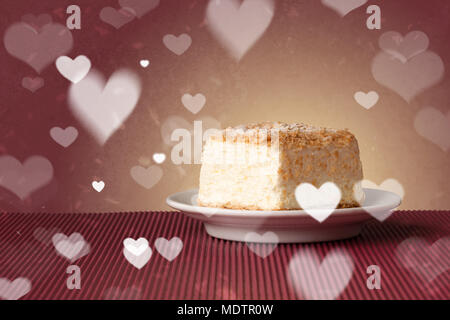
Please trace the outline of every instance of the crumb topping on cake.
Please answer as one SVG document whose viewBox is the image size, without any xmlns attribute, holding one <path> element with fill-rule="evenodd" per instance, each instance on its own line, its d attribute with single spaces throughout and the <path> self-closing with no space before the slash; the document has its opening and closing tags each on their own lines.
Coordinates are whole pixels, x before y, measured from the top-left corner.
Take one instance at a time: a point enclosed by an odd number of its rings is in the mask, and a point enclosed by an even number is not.
<svg viewBox="0 0 450 320">
<path fill-rule="evenodd" d="M 333 182 L 341 190 L 341 197 L 338 207 L 356 207 L 365 198 L 360 182 L 363 178 L 362 168 L 357 140 L 348 130 L 331 129 L 298 123 L 288 124 L 280 122 L 263 122 L 237 126 L 218 131 L 207 139 L 203 151 L 198 200 L 198 204 L 203 206 L 253 210 L 292 210 L 301 208 L 295 197 L 296 188 L 302 183 L 309 183 L 318 188 L 327 182 Z"/>
<path fill-rule="evenodd" d="M 213 134 L 209 138 L 214 141 L 241 142 L 255 144 L 266 144 L 270 145 L 277 138 L 280 145 L 293 146 L 313 146 L 322 147 L 330 144 L 344 146 L 352 143 L 355 139 L 354 135 L 346 129 L 334 129 L 309 125 L 301 123 L 295 123 L 289 124 L 281 122 L 262 122 L 258 123 L 254 123 L 232 127 L 228 127 Z"/>
</svg>

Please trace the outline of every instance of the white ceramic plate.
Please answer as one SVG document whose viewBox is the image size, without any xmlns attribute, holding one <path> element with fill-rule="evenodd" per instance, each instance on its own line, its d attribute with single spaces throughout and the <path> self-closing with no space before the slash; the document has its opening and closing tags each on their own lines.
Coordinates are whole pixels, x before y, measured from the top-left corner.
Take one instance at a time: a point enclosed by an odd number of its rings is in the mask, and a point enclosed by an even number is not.
<svg viewBox="0 0 450 320">
<path fill-rule="evenodd" d="M 218 238 L 237 241 L 279 243 L 311 242 L 337 240 L 355 236 L 359 234 L 364 223 L 373 218 L 369 213 L 379 216 L 386 214 L 400 205 L 402 198 L 391 192 L 374 189 L 364 189 L 366 197 L 363 207 L 337 209 L 321 224 L 303 210 L 268 211 L 223 209 L 198 206 L 196 201 L 198 190 L 191 190 L 174 194 L 167 198 L 167 204 L 173 208 L 181 211 L 193 218 L 203 222 L 208 234 Z M 255 233 L 260 234 L 255 237 Z"/>
</svg>

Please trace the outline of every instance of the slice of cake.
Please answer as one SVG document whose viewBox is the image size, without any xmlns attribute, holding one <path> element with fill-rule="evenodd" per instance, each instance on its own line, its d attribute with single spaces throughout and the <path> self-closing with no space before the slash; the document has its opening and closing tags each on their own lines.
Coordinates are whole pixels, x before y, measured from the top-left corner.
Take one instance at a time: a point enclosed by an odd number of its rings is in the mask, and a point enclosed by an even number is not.
<svg viewBox="0 0 450 320">
<path fill-rule="evenodd" d="M 338 207 L 342 208 L 359 206 L 364 197 L 360 182 L 363 177 L 358 145 L 356 138 L 349 131 L 315 127 L 303 124 L 288 124 L 276 122 L 267 122 L 224 129 L 211 135 L 207 139 L 203 149 L 198 202 L 200 206 L 255 210 L 278 210 L 301 209 L 295 198 L 295 188 L 302 183 L 309 183 L 318 188 L 326 182 L 332 182 L 340 189 L 341 197 Z"/>
</svg>

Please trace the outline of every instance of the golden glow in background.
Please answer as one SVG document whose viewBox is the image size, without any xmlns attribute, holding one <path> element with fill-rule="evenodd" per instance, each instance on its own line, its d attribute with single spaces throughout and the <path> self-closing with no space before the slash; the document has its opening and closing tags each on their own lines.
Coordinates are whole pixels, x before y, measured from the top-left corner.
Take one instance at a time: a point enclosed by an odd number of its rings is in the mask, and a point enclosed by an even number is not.
<svg viewBox="0 0 450 320">
<path fill-rule="evenodd" d="M 46 83 L 41 93 L 36 92 L 34 97 L 26 97 L 13 80 L 9 81 L 2 75 L 3 99 L 10 106 L 15 104 L 21 106 L 7 113 L 1 131 L 16 130 L 13 137 L 2 136 L 3 149 L 21 159 L 33 154 L 43 154 L 53 163 L 59 191 L 44 206 L 43 211 L 77 211 L 86 212 L 152 210 L 168 210 L 164 200 L 169 194 L 198 187 L 199 165 L 174 165 L 170 158 L 171 147 L 163 142 L 161 127 L 170 116 L 182 117 L 191 124 L 197 119 L 214 118 L 224 127 L 252 122 L 269 121 L 299 122 L 335 128 L 348 128 L 358 139 L 365 178 L 379 184 L 390 178 L 398 180 L 406 191 L 401 209 L 448 209 L 450 205 L 450 159 L 449 153 L 417 133 L 414 127 L 415 117 L 422 108 L 432 107 L 447 115 L 450 99 L 450 19 L 449 1 L 372 1 L 342 17 L 319 1 L 275 1 L 275 11 L 271 23 L 264 34 L 238 63 L 209 31 L 205 17 L 207 1 L 162 1 L 151 13 L 116 30 L 98 19 L 98 13 L 103 6 L 112 5 L 115 1 L 79 1 L 83 16 L 82 29 L 74 32 L 74 47 L 68 56 L 87 55 L 94 67 L 108 77 L 116 70 L 124 67 L 136 71 L 142 82 L 141 97 L 131 116 L 104 146 L 99 146 L 74 117 L 67 106 L 68 86 L 53 67 L 43 73 Z M 445 66 L 444 79 L 408 102 L 392 90 L 375 81 L 371 69 L 373 59 L 381 51 L 377 39 L 386 31 L 396 31 L 403 35 L 418 29 L 429 37 L 429 50 L 439 55 Z M 76 142 L 64 151 L 53 151 L 39 143 L 48 137 L 48 129 L 57 123 L 60 118 L 61 127 L 74 124 L 80 133 Z M 139 186 L 130 176 L 132 166 L 156 165 L 151 156 L 159 151 L 166 154 L 167 160 L 158 166 L 164 171 L 161 179 L 150 190 Z M 162 42 L 163 35 L 188 33 L 193 42 L 186 52 L 179 56 L 169 51 Z M 184 93 L 202 93 L 206 98 L 206 105 L 195 116 L 182 105 L 181 98 Z M 11 6 L 5 6 L 5 17 L 0 23 L 3 31 L 31 8 L 10 2 Z M 370 4 L 380 5 L 382 19 L 381 30 L 367 30 L 365 8 Z M 2 50 L 0 57 L 7 74 L 26 73 L 29 69 Z M 377 91 L 379 101 L 368 111 L 355 101 L 354 94 L 359 91 Z M 49 12 L 65 5 L 64 1 L 46 1 L 47 5 L 39 4 L 34 13 Z M 92 180 L 103 180 L 106 186 L 100 194 L 91 188 Z M 140 59 L 149 59 L 150 65 L 145 69 L 139 66 Z M 27 119 L 27 112 L 32 113 L 34 121 Z"/>
</svg>

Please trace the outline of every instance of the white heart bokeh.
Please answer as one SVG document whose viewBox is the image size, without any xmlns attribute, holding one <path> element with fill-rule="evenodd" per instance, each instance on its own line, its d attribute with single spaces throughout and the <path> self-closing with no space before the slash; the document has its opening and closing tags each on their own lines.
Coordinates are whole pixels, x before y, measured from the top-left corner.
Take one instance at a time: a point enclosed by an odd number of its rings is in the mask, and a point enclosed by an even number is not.
<svg viewBox="0 0 450 320">
<path fill-rule="evenodd" d="M 27 294 L 31 289 L 31 282 L 28 278 L 19 277 L 12 281 L 5 278 L 0 278 L 0 298 L 6 300 L 17 300 Z"/>
<path fill-rule="evenodd" d="M 0 158 L 0 186 L 14 193 L 18 197 L 23 200 L 29 196 L 35 191 L 45 186 L 51 182 L 54 170 L 52 165 L 48 159 L 41 156 L 35 155 L 28 158 L 22 163 L 14 157 L 9 155 L 2 155 Z"/>
<path fill-rule="evenodd" d="M 432 244 L 424 239 L 416 237 L 412 237 L 403 241 L 397 246 L 395 254 L 401 266 L 413 272 L 425 283 L 429 283 L 433 281 L 443 273 L 450 269 L 450 259 L 447 257 L 450 250 L 450 237 L 443 237 L 437 240 Z"/>
<path fill-rule="evenodd" d="M 383 190 L 389 191 L 394 193 L 398 195 L 403 199 L 403 198 L 405 194 L 404 188 L 401 183 L 397 180 L 393 178 L 388 178 L 378 185 L 372 181 L 367 179 L 362 180 L 361 183 L 363 188 L 369 188 Z"/>
<path fill-rule="evenodd" d="M 163 175 L 163 171 L 160 167 L 156 165 L 152 165 L 146 168 L 138 165 L 130 168 L 130 174 L 134 181 L 141 186 L 147 189 L 149 189 L 159 182 Z"/>
<path fill-rule="evenodd" d="M 446 153 L 450 148 L 450 111 L 445 114 L 439 110 L 433 107 L 425 107 L 418 112 L 415 117 L 414 122 L 414 127 L 418 134 L 441 148 Z"/>
<path fill-rule="evenodd" d="M 3 41 L 7 52 L 13 56 L 29 65 L 39 74 L 58 57 L 67 53 L 72 49 L 73 39 L 71 32 L 66 26 L 58 23 L 49 22 L 38 28 L 34 28 L 30 24 L 22 22 L 16 23 L 12 25 L 5 31 Z"/>
<path fill-rule="evenodd" d="M 336 12 L 342 17 L 346 15 L 350 12 L 360 7 L 365 4 L 369 0 L 321 0 L 322 4 L 330 8 Z"/>
<path fill-rule="evenodd" d="M 320 223 L 327 219 L 337 207 L 341 199 L 341 190 L 332 182 L 326 182 L 318 189 L 313 185 L 309 183 L 302 183 L 295 189 L 295 196 L 298 203 L 303 210 Z"/>
<path fill-rule="evenodd" d="M 309 248 L 299 250 L 289 262 L 288 273 L 288 278 L 295 290 L 298 296 L 312 300 L 334 300 L 343 292 L 352 278 L 354 267 L 354 261 L 346 249 L 335 249 L 328 253 L 321 262 L 317 251 Z"/>
<path fill-rule="evenodd" d="M 269 231 L 263 232 L 265 233 L 250 232 L 245 235 L 245 241 L 248 248 L 257 255 L 263 258 L 265 258 L 274 252 L 279 242 L 279 238 L 275 232 Z"/>
<path fill-rule="evenodd" d="M 154 153 L 152 157 L 153 157 L 153 159 L 156 163 L 160 164 L 164 162 L 166 158 L 166 155 L 163 153 Z"/>
<path fill-rule="evenodd" d="M 74 127 L 70 126 L 63 129 L 59 127 L 54 127 L 50 129 L 50 135 L 53 140 L 57 143 L 65 148 L 69 146 L 75 141 L 78 136 L 78 130 Z"/>
<path fill-rule="evenodd" d="M 33 237 L 40 242 L 46 246 L 52 244 L 52 238 L 56 233 L 60 233 L 60 232 L 59 228 L 55 227 L 54 227 L 50 229 L 46 229 L 43 227 L 37 227 L 33 232 Z"/>
<path fill-rule="evenodd" d="M 390 31 L 380 35 L 379 44 L 382 51 L 375 56 L 372 62 L 372 74 L 376 81 L 397 93 L 405 100 L 409 102 L 416 96 L 439 82 L 443 77 L 445 68 L 442 59 L 435 53 L 427 50 L 429 40 L 425 33 L 418 31 L 413 31 L 404 37 L 396 32 Z"/>
<path fill-rule="evenodd" d="M 203 94 L 199 93 L 197 93 L 194 97 L 190 94 L 187 93 L 183 95 L 181 99 L 182 103 L 186 109 L 190 111 L 191 113 L 196 114 L 203 108 L 206 102 L 206 98 Z"/>
<path fill-rule="evenodd" d="M 418 31 L 410 31 L 404 38 L 400 33 L 393 31 L 389 31 L 382 34 L 379 39 L 378 43 L 380 48 L 384 51 L 400 60 L 404 63 L 409 59 L 427 50 L 429 45 L 429 41 L 428 37 L 424 32 Z"/>
<path fill-rule="evenodd" d="M 28 76 L 23 78 L 21 83 L 23 87 L 34 93 L 36 91 L 44 86 L 45 82 L 43 78 L 38 76 L 36 77 L 28 77 Z"/>
<path fill-rule="evenodd" d="M 177 55 L 182 55 L 191 45 L 192 41 L 191 37 L 187 34 L 184 33 L 177 36 L 170 34 L 168 34 L 163 37 L 163 42 L 166 47 L 171 51 Z"/>
<path fill-rule="evenodd" d="M 56 65 L 57 69 L 60 73 L 62 75 L 73 83 L 77 83 L 83 79 L 88 73 L 91 67 L 91 63 L 89 58 L 83 55 L 79 55 L 73 60 L 69 57 L 65 56 L 61 56 L 56 59 Z"/>
<path fill-rule="evenodd" d="M 381 190 L 392 192 L 398 195 L 402 199 L 403 199 L 405 192 L 403 187 L 401 183 L 397 180 L 393 178 L 388 178 L 378 185 L 372 181 L 365 179 L 361 181 L 361 186 L 364 188 L 376 189 Z M 372 209 L 366 206 L 362 208 L 372 216 L 381 222 L 385 221 L 386 219 L 390 217 L 394 210 L 384 210 Z M 355 199 L 359 199 L 358 198 L 355 193 Z M 353 190 L 356 192 L 356 189 Z"/>
<path fill-rule="evenodd" d="M 183 242 L 180 238 L 176 237 L 174 237 L 169 240 L 165 239 L 167 238 L 160 237 L 155 240 L 155 247 L 159 254 L 169 261 L 173 261 L 180 253 L 183 247 Z"/>
<path fill-rule="evenodd" d="M 235 0 L 220 1 L 214 0 L 210 0 L 206 11 L 206 15 L 208 22 L 208 26 L 212 33 L 238 62 L 245 54 L 258 40 L 264 33 L 270 24 L 274 14 L 274 0 L 245 0 L 242 2 Z"/>
<path fill-rule="evenodd" d="M 143 68 L 147 68 L 148 67 L 150 63 L 149 60 L 145 59 L 141 59 L 143 60 L 140 60 L 140 64 Z"/>
<path fill-rule="evenodd" d="M 125 70 L 121 70 L 114 72 L 106 83 L 101 75 L 93 69 L 85 78 L 76 84 L 72 84 L 69 90 L 69 101 L 70 107 L 75 116 L 95 138 L 99 144 L 103 145 L 109 138 L 123 123 L 127 119 L 134 109 L 139 99 L 141 91 L 141 84 L 139 79 L 135 73 Z"/>
<path fill-rule="evenodd" d="M 152 251 L 150 247 L 147 239 L 141 237 L 135 241 L 133 238 L 126 238 L 123 242 L 124 248 L 123 253 L 127 261 L 131 264 L 138 269 L 140 269 L 146 265 L 150 259 L 152 254 Z"/>
<path fill-rule="evenodd" d="M 93 189 L 98 192 L 100 192 L 104 189 L 105 185 L 105 182 L 103 181 L 93 181 L 92 184 Z"/>
<path fill-rule="evenodd" d="M 52 242 L 54 246 L 57 253 L 61 256 L 67 259 L 72 262 L 77 260 L 86 255 L 90 252 L 90 245 L 86 242 L 84 238 L 80 233 L 75 232 L 68 236 L 62 233 L 57 233 L 52 236 Z"/>
<path fill-rule="evenodd" d="M 112 7 L 107 6 L 102 9 L 99 14 L 100 20 L 114 27 L 114 28 L 118 29 L 135 19 L 136 16 L 134 11 L 132 8 L 126 7 L 117 9 Z"/>
<path fill-rule="evenodd" d="M 358 104 L 362 106 L 367 110 L 374 106 L 378 101 L 379 97 L 376 91 L 371 91 L 367 93 L 360 91 L 359 91 L 354 94 L 354 98 Z"/>
</svg>

